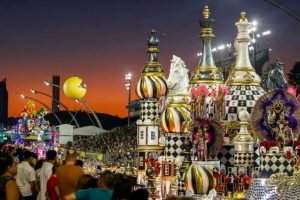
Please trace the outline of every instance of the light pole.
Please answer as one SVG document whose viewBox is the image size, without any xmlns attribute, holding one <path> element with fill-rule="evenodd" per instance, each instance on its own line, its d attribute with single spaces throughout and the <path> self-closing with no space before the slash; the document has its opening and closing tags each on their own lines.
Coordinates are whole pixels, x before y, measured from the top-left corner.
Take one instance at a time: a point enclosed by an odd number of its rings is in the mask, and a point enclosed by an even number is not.
<svg viewBox="0 0 300 200">
<path fill-rule="evenodd" d="M 37 99 L 31 97 L 21 94 L 21 96 L 20 94 L 21 98 L 26 99 L 28 99 L 36 102 L 42 105 L 47 109 L 50 111 L 51 111 L 51 108 L 41 101 Z M 58 116 L 54 113 L 52 113 L 53 115 L 59 123 L 61 125 L 62 123 Z"/>
<path fill-rule="evenodd" d="M 253 56 L 253 66 L 255 70 L 256 68 L 256 55 L 257 47 L 255 34 L 257 29 L 257 21 L 253 21 L 252 24 L 251 30 L 249 31 L 252 31 L 252 37 L 251 41 L 253 44 L 254 50 L 252 56 L 253 54 L 252 58 Z"/>
<path fill-rule="evenodd" d="M 31 89 L 31 92 L 34 94 L 40 94 L 50 98 L 60 105 L 65 108 L 69 115 L 71 116 L 73 122 L 73 119 L 75 123 L 77 128 L 79 128 L 80 127 L 78 122 L 75 117 L 68 108 L 67 106 L 60 101 L 52 97 L 52 96 L 45 93 L 37 90 L 35 89 Z"/>
<path fill-rule="evenodd" d="M 258 38 L 262 38 L 263 37 L 271 34 L 271 31 L 269 30 L 264 31 L 260 33 L 257 33 L 257 25 L 258 25 L 257 21 L 253 21 L 252 24 L 252 28 L 251 26 L 250 32 L 252 33 L 252 37 L 251 40 L 252 46 L 251 50 L 253 50 L 252 56 L 253 62 L 253 66 L 256 70 L 256 65 L 257 65 L 256 61 L 256 57 L 258 50 Z"/>
<path fill-rule="evenodd" d="M 132 75 L 131 73 L 127 73 L 126 75 L 125 73 L 125 79 L 127 82 L 125 85 L 125 86 L 128 91 L 128 129 L 130 125 L 130 110 L 131 94 L 131 81 Z"/>
</svg>

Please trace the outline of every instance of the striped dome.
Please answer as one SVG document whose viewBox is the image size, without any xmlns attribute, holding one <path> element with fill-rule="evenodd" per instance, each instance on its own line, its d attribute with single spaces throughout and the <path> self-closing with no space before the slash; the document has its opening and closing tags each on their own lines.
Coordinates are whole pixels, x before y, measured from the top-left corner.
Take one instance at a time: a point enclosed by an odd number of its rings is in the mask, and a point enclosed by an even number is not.
<svg viewBox="0 0 300 200">
<path fill-rule="evenodd" d="M 214 188 L 213 173 L 212 167 L 210 166 L 201 166 L 196 164 L 192 164 L 187 171 L 186 175 L 185 176 L 185 183 L 186 189 L 191 191 L 195 194 L 207 194 L 210 190 Z"/>
<path fill-rule="evenodd" d="M 162 114 L 162 128 L 164 132 L 169 133 L 180 133 L 185 132 L 185 129 L 184 122 L 188 122 L 191 121 L 190 112 L 190 107 L 184 104 L 180 105 L 169 104 Z"/>
<path fill-rule="evenodd" d="M 158 75 L 148 76 L 145 75 L 141 77 L 137 84 L 136 91 L 137 96 L 142 99 L 149 98 L 159 98 L 166 95 L 167 90 L 167 86 L 166 81 L 164 76 L 156 76 Z"/>
</svg>

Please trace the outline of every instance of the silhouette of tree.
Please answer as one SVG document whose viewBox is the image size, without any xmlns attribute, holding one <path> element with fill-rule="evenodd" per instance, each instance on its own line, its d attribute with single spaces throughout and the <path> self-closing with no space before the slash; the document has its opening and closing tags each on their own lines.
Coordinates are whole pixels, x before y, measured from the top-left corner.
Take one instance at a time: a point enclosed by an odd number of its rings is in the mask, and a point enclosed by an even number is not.
<svg viewBox="0 0 300 200">
<path fill-rule="evenodd" d="M 300 61 L 296 62 L 291 70 L 288 74 L 289 84 L 295 86 L 297 89 L 297 95 L 300 94 Z"/>
</svg>

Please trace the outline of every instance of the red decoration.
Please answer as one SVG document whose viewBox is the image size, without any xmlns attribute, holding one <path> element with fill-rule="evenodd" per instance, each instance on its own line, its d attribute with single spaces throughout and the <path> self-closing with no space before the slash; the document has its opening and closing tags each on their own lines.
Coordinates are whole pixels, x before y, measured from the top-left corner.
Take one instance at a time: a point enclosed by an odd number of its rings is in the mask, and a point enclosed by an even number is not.
<svg viewBox="0 0 300 200">
<path fill-rule="evenodd" d="M 158 162 L 159 161 L 153 158 L 147 158 L 146 157 L 145 162 L 148 168 L 153 168 L 155 175 L 159 175 L 160 173 L 160 163 Z"/>
<path fill-rule="evenodd" d="M 277 146 L 278 142 L 277 144 L 277 141 L 269 141 L 265 140 L 261 142 L 260 145 L 260 146 L 264 146 L 266 149 L 267 150 L 268 150 L 272 147 Z"/>
<path fill-rule="evenodd" d="M 287 160 L 290 160 L 292 158 L 292 154 L 290 150 L 287 151 L 285 156 Z"/>
</svg>

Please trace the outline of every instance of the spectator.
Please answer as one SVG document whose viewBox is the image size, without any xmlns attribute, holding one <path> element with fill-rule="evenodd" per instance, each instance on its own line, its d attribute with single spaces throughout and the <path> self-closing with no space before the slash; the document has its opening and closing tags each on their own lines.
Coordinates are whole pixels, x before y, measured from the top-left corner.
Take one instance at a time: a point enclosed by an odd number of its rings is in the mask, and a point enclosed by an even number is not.
<svg viewBox="0 0 300 200">
<path fill-rule="evenodd" d="M 88 182 L 94 178 L 92 176 L 88 174 L 85 174 L 83 175 L 79 178 L 77 190 L 86 189 L 90 188 L 88 187 L 87 186 Z"/>
<path fill-rule="evenodd" d="M 36 182 L 36 189 L 38 193 L 37 198 L 37 200 L 40 200 L 41 199 L 40 194 L 41 196 L 40 189 L 41 191 L 40 180 L 40 174 L 41 168 L 43 164 L 46 161 L 42 159 L 43 160 L 38 160 L 35 166 Z"/>
<path fill-rule="evenodd" d="M 122 174 L 117 174 L 115 177 L 115 185 L 114 192 L 112 198 L 112 200 L 118 200 L 129 199 L 132 191 L 133 193 L 133 188 L 136 182 L 136 178 L 127 176 Z"/>
<path fill-rule="evenodd" d="M 132 192 L 129 197 L 129 200 L 148 200 L 149 196 L 149 192 L 147 190 L 143 189 L 139 189 L 137 190 Z"/>
<path fill-rule="evenodd" d="M 82 168 L 84 164 L 84 162 L 82 160 L 78 159 L 77 159 L 75 163 L 76 166 L 80 166 Z"/>
<path fill-rule="evenodd" d="M 46 154 L 46 160 L 47 160 L 43 165 L 40 172 L 40 199 L 37 200 L 46 200 L 46 197 L 47 183 L 52 174 L 52 170 L 53 166 L 56 162 L 56 155 L 57 157 L 56 151 L 52 150 L 49 150 Z"/>
<path fill-rule="evenodd" d="M 6 155 L 0 155 L 0 200 L 19 200 L 19 196 L 20 196 L 17 186 L 16 182 L 13 177 L 17 174 L 17 163 L 12 156 Z"/>
<path fill-rule="evenodd" d="M 34 169 L 29 163 L 31 159 L 31 154 L 28 150 L 23 153 L 24 159 L 18 166 L 16 180 L 18 186 L 21 194 L 24 200 L 35 200 L 35 195 L 36 191 L 35 186 L 36 178 Z"/>
<path fill-rule="evenodd" d="M 114 177 L 113 173 L 109 171 L 106 171 L 101 174 L 101 175 L 98 182 L 98 188 L 91 188 L 83 190 L 77 191 L 79 192 L 68 194 L 70 195 L 65 196 L 64 200 L 92 200 L 96 199 L 107 200 L 111 200 L 112 196 L 112 190 L 114 186 Z"/>
<path fill-rule="evenodd" d="M 57 174 L 58 184 L 60 192 L 61 197 L 63 197 L 68 194 L 75 192 L 77 188 L 77 186 L 79 179 L 84 173 L 81 167 L 77 166 L 75 166 L 75 163 L 77 158 L 77 154 L 75 150 L 71 148 L 72 149 L 67 150 L 66 154 L 65 165 L 61 167 L 57 170 Z"/>
<path fill-rule="evenodd" d="M 32 166 L 35 170 L 36 166 L 36 165 L 38 161 L 38 157 L 35 153 L 31 152 L 31 156 L 29 160 L 29 162 L 30 166 Z"/>
<path fill-rule="evenodd" d="M 48 199 L 53 200 L 58 200 L 60 196 L 60 194 L 58 186 L 58 182 L 56 174 L 56 169 L 57 171 L 58 165 L 56 164 L 54 164 L 52 168 L 52 174 L 47 183 L 47 193 L 46 191 L 48 198 Z"/>
</svg>

